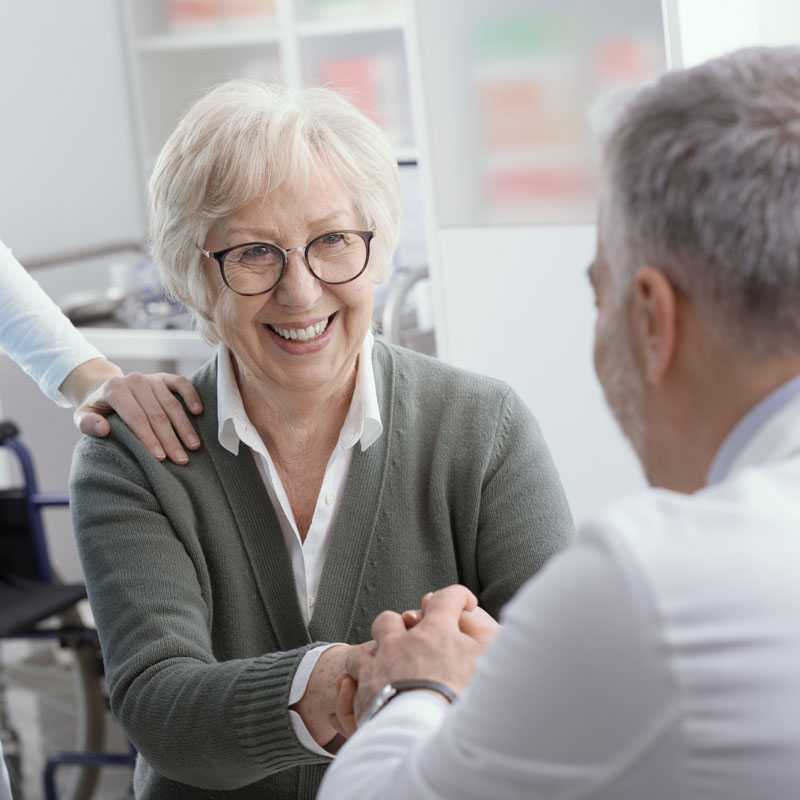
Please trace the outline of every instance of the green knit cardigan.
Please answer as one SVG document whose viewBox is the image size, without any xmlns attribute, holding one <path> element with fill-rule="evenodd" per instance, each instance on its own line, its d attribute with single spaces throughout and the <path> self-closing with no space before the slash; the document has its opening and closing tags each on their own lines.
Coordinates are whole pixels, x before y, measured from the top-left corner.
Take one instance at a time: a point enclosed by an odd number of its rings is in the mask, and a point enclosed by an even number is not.
<svg viewBox="0 0 800 800">
<path fill-rule="evenodd" d="M 206 411 L 194 421 L 203 447 L 192 453 L 187 467 L 156 461 L 116 417 L 108 439 L 83 438 L 76 449 L 71 478 L 71 505 L 78 546 L 103 651 L 112 711 L 140 753 L 134 781 L 138 798 L 313 798 L 328 760 L 306 750 L 293 734 L 287 708 L 290 685 L 298 664 L 309 649 L 323 642 L 358 643 L 369 639 L 371 622 L 381 610 L 417 608 L 423 593 L 457 582 L 468 586 L 494 616 L 524 582 L 569 541 L 571 517 L 554 465 L 532 415 L 507 385 L 446 366 L 439 361 L 377 342 L 372 357 L 384 434 L 365 452 L 355 448 L 309 626 L 304 623 L 283 535 L 249 447 L 242 445 L 236 457 L 218 445 L 215 359 L 192 376 Z"/>
</svg>

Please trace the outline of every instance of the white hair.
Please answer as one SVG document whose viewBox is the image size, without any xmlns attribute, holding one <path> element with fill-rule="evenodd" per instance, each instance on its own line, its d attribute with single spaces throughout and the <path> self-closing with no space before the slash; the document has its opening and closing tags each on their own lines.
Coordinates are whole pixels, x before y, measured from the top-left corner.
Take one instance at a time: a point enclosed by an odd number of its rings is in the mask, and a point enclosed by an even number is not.
<svg viewBox="0 0 800 800">
<path fill-rule="evenodd" d="M 606 144 L 602 227 L 605 252 L 620 296 L 627 295 L 635 269 L 644 264 L 656 265 L 702 310 L 714 335 L 753 359 L 800 351 L 800 48 L 748 48 L 688 70 L 669 73 L 637 95 L 622 112 Z"/>
<path fill-rule="evenodd" d="M 386 278 L 400 232 L 401 206 L 397 162 L 383 132 L 339 94 L 323 88 L 292 89 L 251 80 L 235 80 L 215 87 L 189 109 L 163 147 L 150 179 L 148 208 L 151 254 L 161 270 L 165 290 L 192 310 L 199 332 L 212 344 L 220 340 L 212 315 L 213 296 L 202 269 L 202 256 L 198 249 L 212 225 L 260 196 L 265 197 L 285 183 L 307 182 L 310 170 L 320 166 L 329 170 L 347 189 L 366 226 L 376 230 L 371 246 L 370 275 L 376 283 Z"/>
</svg>

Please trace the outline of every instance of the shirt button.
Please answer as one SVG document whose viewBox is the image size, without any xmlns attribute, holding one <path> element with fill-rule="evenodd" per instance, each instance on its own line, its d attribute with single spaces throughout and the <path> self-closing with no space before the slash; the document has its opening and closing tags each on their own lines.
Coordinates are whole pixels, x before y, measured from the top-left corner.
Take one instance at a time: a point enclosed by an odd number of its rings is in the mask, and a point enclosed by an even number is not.
<svg viewBox="0 0 800 800">
<path fill-rule="evenodd" d="M 309 595 L 307 599 L 309 608 L 313 608 L 315 604 L 315 597 L 310 595 Z"/>
<path fill-rule="evenodd" d="M 329 505 L 333 504 L 334 500 L 334 494 L 330 493 L 325 496 L 325 502 L 328 506 Z"/>
</svg>

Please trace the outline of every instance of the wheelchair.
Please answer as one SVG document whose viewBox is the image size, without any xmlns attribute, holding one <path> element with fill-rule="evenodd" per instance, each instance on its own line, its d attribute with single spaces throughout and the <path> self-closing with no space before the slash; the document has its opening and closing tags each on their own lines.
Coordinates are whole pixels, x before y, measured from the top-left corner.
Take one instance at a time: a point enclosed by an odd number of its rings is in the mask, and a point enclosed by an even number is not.
<svg viewBox="0 0 800 800">
<path fill-rule="evenodd" d="M 97 632 L 83 621 L 80 608 L 87 595 L 83 584 L 67 584 L 60 582 L 50 563 L 42 516 L 43 507 L 68 505 L 68 495 L 39 493 L 31 455 L 19 439 L 15 424 L 0 421 L 0 444 L 16 456 L 23 479 L 23 487 L 0 490 L 0 680 L 0 738 L 15 800 L 89 800 L 94 792 L 102 766 L 134 766 L 136 752 L 104 753 L 105 723 L 108 704 Z"/>
</svg>

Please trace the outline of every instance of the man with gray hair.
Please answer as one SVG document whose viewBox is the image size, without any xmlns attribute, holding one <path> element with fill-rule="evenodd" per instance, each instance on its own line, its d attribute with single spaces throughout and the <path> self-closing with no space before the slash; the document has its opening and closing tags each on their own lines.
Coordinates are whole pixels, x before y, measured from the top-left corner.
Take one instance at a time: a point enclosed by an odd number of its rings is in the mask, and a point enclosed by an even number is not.
<svg viewBox="0 0 800 800">
<path fill-rule="evenodd" d="M 616 504 L 584 525 L 575 544 L 522 589 L 508 607 L 499 634 L 473 610 L 476 601 L 464 587 L 451 587 L 426 598 L 421 613 L 379 615 L 372 628 L 377 648 L 347 662 L 351 678 L 339 678 L 340 724 L 346 733 L 361 724 L 328 773 L 318 798 L 530 798 L 784 800 L 800 795 L 800 49 L 743 50 L 696 68 L 667 74 L 628 103 L 606 144 L 597 254 L 589 272 L 597 303 L 594 362 L 609 403 L 655 487 Z"/>
</svg>

